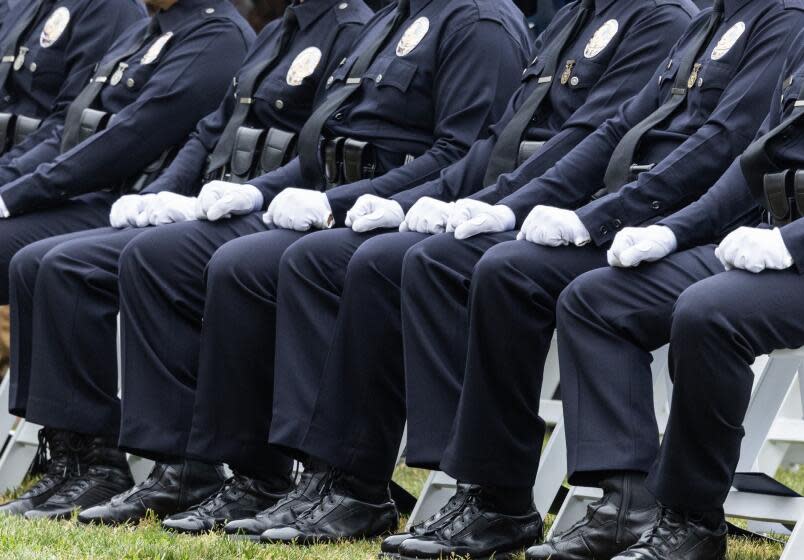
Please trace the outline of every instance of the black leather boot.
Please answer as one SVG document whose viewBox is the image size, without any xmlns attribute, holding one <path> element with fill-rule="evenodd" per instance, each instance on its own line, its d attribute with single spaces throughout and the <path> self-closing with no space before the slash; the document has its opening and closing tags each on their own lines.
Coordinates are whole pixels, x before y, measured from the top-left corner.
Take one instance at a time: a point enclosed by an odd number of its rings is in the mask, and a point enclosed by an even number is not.
<svg viewBox="0 0 804 560">
<path fill-rule="evenodd" d="M 113 496 L 130 488 L 134 482 L 124 453 L 116 447 L 116 442 L 106 437 L 85 437 L 85 446 L 80 453 L 78 472 L 45 502 L 38 507 L 27 512 L 24 516 L 29 519 L 47 518 L 54 519 L 62 519 L 71 516 L 73 512 L 88 508 L 107 501 Z"/>
<path fill-rule="evenodd" d="M 81 445 L 81 438 L 70 432 L 48 428 L 41 428 L 38 434 L 39 444 L 36 461 L 31 470 L 32 474 L 45 471 L 40 480 L 18 498 L 0 506 L 0 514 L 22 515 L 42 505 L 61 488 L 74 475 L 78 472 L 79 453 Z"/>
<path fill-rule="evenodd" d="M 261 534 L 270 528 L 287 526 L 293 523 L 299 515 L 311 508 L 319 498 L 329 474 L 326 470 L 313 469 L 303 471 L 298 483 L 294 489 L 274 504 L 255 516 L 230 522 L 225 525 L 224 530 L 228 538 L 259 541 Z"/>
<path fill-rule="evenodd" d="M 180 463 L 156 463 L 147 479 L 128 490 L 111 498 L 108 502 L 85 510 L 79 513 L 78 520 L 83 523 L 95 523 L 113 525 L 131 522 L 136 522 L 145 517 L 149 510 L 160 518 L 184 511 L 199 503 L 221 488 L 225 478 L 222 466 L 207 464 L 188 460 Z"/>
<path fill-rule="evenodd" d="M 291 490 L 290 479 L 286 478 L 282 481 L 264 482 L 260 480 L 236 473 L 228 479 L 218 491 L 199 504 L 184 512 L 166 518 L 162 523 L 164 528 L 179 532 L 195 534 L 207 532 L 221 527 L 231 521 L 252 518 L 262 511 L 274 505 Z"/>
<path fill-rule="evenodd" d="M 636 543 L 642 534 L 652 526 L 656 518 L 657 506 L 654 498 L 644 486 L 645 475 L 635 473 L 624 473 L 605 479 L 600 485 L 604 491 L 604 497 L 588 506 L 586 516 L 566 531 L 552 537 L 549 541 L 531 548 L 526 552 L 526 560 L 586 560 L 609 559 Z"/>
<path fill-rule="evenodd" d="M 399 554 L 402 559 L 427 559 L 456 557 L 469 558 L 476 560 L 492 558 L 499 560 L 513 558 L 528 546 L 542 539 L 543 524 L 541 517 L 532 505 L 522 514 L 499 513 L 494 509 L 499 509 L 486 494 L 482 487 L 473 485 L 467 491 L 467 497 L 460 511 L 455 514 L 447 525 L 438 529 L 433 535 L 405 540 L 399 547 Z"/>
<path fill-rule="evenodd" d="M 470 484 L 458 483 L 455 495 L 449 500 L 447 504 L 432 516 L 424 521 L 411 527 L 409 532 L 395 534 L 384 539 L 381 545 L 381 551 L 377 556 L 382 559 L 392 559 L 399 558 L 399 548 L 403 542 L 412 538 L 419 538 L 434 535 L 437 530 L 447 525 L 457 512 L 461 511 L 469 494 Z"/>
<path fill-rule="evenodd" d="M 724 560 L 727 552 L 727 526 L 722 512 L 696 513 L 676 511 L 660 506 L 658 518 L 653 527 L 643 534 L 638 543 L 616 556 L 613 560 Z"/>
<path fill-rule="evenodd" d="M 260 542 L 307 545 L 357 539 L 372 538 L 389 533 L 398 527 L 399 515 L 395 504 L 391 498 L 387 483 L 375 483 L 333 470 L 316 504 L 298 517 L 293 523 L 286 526 L 267 529 L 260 538 Z"/>
</svg>

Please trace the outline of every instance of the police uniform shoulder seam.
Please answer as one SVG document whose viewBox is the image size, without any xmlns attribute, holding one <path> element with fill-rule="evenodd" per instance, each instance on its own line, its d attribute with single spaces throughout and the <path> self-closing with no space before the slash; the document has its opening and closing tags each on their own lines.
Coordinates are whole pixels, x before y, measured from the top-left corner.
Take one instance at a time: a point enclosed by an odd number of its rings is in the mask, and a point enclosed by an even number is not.
<svg viewBox="0 0 804 560">
<path fill-rule="evenodd" d="M 695 16 L 700 10 L 693 4 L 691 0 L 653 0 L 654 7 L 675 6 L 683 10 L 691 16 Z"/>
<path fill-rule="evenodd" d="M 496 0 L 474 0 L 473 4 L 476 8 L 478 20 L 490 20 L 499 22 L 503 22 L 503 15 L 501 9 L 500 2 Z"/>
<path fill-rule="evenodd" d="M 804 0 L 783 0 L 783 9 L 788 10 L 804 10 Z"/>
<path fill-rule="evenodd" d="M 371 16 L 370 10 L 366 7 L 366 11 L 362 9 L 360 3 L 344 0 L 333 5 L 333 9 L 335 14 L 335 18 L 339 26 L 357 23 L 365 23 Z"/>
</svg>

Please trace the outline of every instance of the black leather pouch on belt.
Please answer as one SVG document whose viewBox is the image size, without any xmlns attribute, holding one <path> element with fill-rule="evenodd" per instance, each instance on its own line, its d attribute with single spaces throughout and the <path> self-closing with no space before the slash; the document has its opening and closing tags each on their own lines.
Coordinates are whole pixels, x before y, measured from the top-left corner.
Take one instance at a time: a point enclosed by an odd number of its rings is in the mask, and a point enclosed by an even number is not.
<svg viewBox="0 0 804 560">
<path fill-rule="evenodd" d="M 0 154 L 5 152 L 10 147 L 12 138 L 13 138 L 14 123 L 16 119 L 16 115 L 9 113 L 0 113 Z"/>
<path fill-rule="evenodd" d="M 234 183 L 244 183 L 253 177 L 253 173 L 256 165 L 256 159 L 265 136 L 265 130 L 261 129 L 246 127 L 239 127 L 237 131 L 230 161 L 229 168 L 230 173 L 227 180 Z"/>
<path fill-rule="evenodd" d="M 171 148 L 166 150 L 155 160 L 150 164 L 138 175 L 132 179 L 124 181 L 121 189 L 121 194 L 138 194 L 154 181 L 159 176 L 162 171 L 168 167 L 179 150 L 175 148 Z"/>
<path fill-rule="evenodd" d="M 83 110 L 79 127 L 78 143 L 80 143 L 106 128 L 112 115 L 107 112 L 87 108 Z"/>
<path fill-rule="evenodd" d="M 20 143 L 23 141 L 30 135 L 37 130 L 41 123 L 41 119 L 37 119 L 32 117 L 22 116 L 18 116 L 14 128 L 13 144 L 15 145 Z"/>
<path fill-rule="evenodd" d="M 274 128 L 270 128 L 267 133 L 261 154 L 258 173 L 263 174 L 274 170 L 288 163 L 296 155 L 296 148 L 297 136 L 293 133 Z"/>
<path fill-rule="evenodd" d="M 521 166 L 526 161 L 544 146 L 545 142 L 543 141 L 524 141 L 520 143 L 517 159 L 517 167 Z"/>
<path fill-rule="evenodd" d="M 369 143 L 352 139 L 348 139 L 344 142 L 343 149 L 343 165 L 344 183 L 347 184 L 356 182 L 362 179 L 370 179 L 374 177 L 376 172 L 376 158 L 372 147 Z"/>
<path fill-rule="evenodd" d="M 325 176 L 328 188 L 343 183 L 342 167 L 343 157 L 343 146 L 346 138 L 342 137 L 338 137 L 330 140 L 326 140 L 322 143 L 323 147 L 323 156 L 325 172 Z"/>
<path fill-rule="evenodd" d="M 783 226 L 801 217 L 804 206 L 804 170 L 786 170 L 776 173 L 766 174 L 763 179 L 764 197 L 765 205 L 773 226 Z"/>
</svg>

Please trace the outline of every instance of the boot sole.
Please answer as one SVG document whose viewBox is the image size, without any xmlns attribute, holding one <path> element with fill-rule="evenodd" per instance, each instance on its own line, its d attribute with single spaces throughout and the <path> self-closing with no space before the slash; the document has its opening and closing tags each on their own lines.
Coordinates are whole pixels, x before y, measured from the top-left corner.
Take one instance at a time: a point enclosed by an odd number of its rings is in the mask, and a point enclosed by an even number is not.
<svg viewBox="0 0 804 560">
<path fill-rule="evenodd" d="M 401 560 L 401 556 L 397 553 L 380 552 L 377 555 L 378 560 Z"/>
<path fill-rule="evenodd" d="M 397 556 L 398 559 L 403 560 L 437 560 L 441 559 L 448 560 L 452 558 L 465 558 L 473 560 L 513 560 L 523 551 L 510 551 L 512 552 L 495 553 L 488 556 L 474 556 L 460 555 L 444 555 L 437 557 L 432 557 L 422 558 L 411 556 Z"/>
<path fill-rule="evenodd" d="M 239 533 L 234 534 L 225 534 L 225 536 L 228 540 L 237 541 L 246 541 L 258 543 L 260 542 L 260 535 L 255 535 Z"/>
</svg>

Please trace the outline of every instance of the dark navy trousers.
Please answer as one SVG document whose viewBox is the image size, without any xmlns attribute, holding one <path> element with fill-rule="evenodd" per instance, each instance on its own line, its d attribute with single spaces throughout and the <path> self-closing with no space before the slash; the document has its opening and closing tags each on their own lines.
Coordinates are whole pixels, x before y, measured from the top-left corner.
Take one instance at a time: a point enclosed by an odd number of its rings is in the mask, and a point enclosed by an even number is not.
<svg viewBox="0 0 804 560">
<path fill-rule="evenodd" d="M 34 348 L 34 300 L 40 265 L 52 244 L 49 238 L 102 227 L 108 224 L 109 209 L 117 197 L 115 193 L 99 192 L 67 201 L 57 207 L 0 220 L 0 304 L 11 304 L 11 381 L 9 410 L 15 415 L 26 416 L 32 367 L 57 372 L 70 357 L 62 354 L 42 354 L 38 348 Z M 61 308 L 55 308 L 47 312 L 42 322 L 46 329 L 55 328 L 52 323 L 61 323 L 71 311 Z M 42 293 L 48 292 L 51 288 L 45 288 Z"/>
<path fill-rule="evenodd" d="M 648 472 L 648 485 L 662 504 L 685 510 L 702 511 L 721 509 L 732 482 L 744 433 L 742 425 L 755 379 L 750 367 L 756 357 L 780 348 L 797 348 L 804 345 L 804 277 L 793 270 L 756 273 L 724 270 L 714 256 L 714 246 L 704 246 L 672 255 L 656 263 L 643 265 L 634 270 L 605 268 L 580 276 L 562 295 L 559 306 L 558 329 L 563 400 L 565 412 L 570 480 L 586 484 L 595 479 L 596 472 L 626 469 Z M 670 342 L 670 369 L 674 384 L 672 403 L 667 429 L 660 448 L 654 418 L 649 352 Z"/>
<path fill-rule="evenodd" d="M 408 394 L 409 434 L 411 445 L 429 436 L 430 449 L 417 450 L 432 461 L 440 460 L 440 468 L 457 479 L 478 484 L 523 488 L 533 486 L 546 425 L 538 415 L 543 369 L 554 331 L 556 303 L 561 292 L 576 276 L 606 264 L 605 249 L 593 246 L 549 248 L 522 241 L 512 241 L 513 232 L 503 234 L 485 235 L 458 242 L 452 235 L 438 236 L 417 245 L 407 254 L 403 278 L 402 309 Z"/>
</svg>

